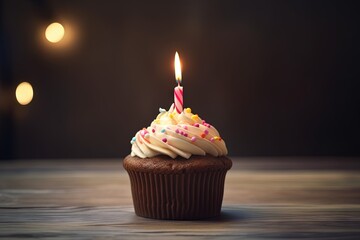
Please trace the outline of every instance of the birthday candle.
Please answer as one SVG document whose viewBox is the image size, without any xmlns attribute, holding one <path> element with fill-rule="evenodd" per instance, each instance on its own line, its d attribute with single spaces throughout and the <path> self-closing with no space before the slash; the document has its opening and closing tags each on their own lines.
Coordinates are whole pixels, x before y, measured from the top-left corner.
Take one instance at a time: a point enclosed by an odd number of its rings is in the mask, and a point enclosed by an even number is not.
<svg viewBox="0 0 360 240">
<path fill-rule="evenodd" d="M 175 108 L 178 113 L 181 113 L 183 110 L 183 88 L 184 87 L 180 86 L 182 78 L 181 71 L 181 65 L 179 55 L 176 51 L 174 64 L 175 66 L 175 77 L 176 81 L 178 84 L 178 86 L 174 88 L 174 102 Z"/>
</svg>

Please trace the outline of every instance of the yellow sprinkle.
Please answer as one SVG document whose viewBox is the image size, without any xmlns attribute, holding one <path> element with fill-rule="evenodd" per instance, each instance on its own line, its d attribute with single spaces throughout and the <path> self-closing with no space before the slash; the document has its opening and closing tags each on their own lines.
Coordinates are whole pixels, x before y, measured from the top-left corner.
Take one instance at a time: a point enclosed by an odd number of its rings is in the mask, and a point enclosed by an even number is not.
<svg viewBox="0 0 360 240">
<path fill-rule="evenodd" d="M 170 118 L 174 118 L 174 113 L 170 113 L 169 116 Z"/>
<path fill-rule="evenodd" d="M 197 114 L 192 116 L 191 117 L 192 120 L 197 120 L 198 119 L 198 115 Z"/>
<path fill-rule="evenodd" d="M 155 119 L 155 121 L 154 119 L 155 123 L 160 124 L 160 119 Z"/>
<path fill-rule="evenodd" d="M 192 109 L 191 111 L 191 108 L 186 108 L 185 111 L 187 113 L 191 113 Z"/>
<path fill-rule="evenodd" d="M 217 136 L 212 137 L 215 139 L 213 140 L 219 140 L 219 137 Z"/>
</svg>

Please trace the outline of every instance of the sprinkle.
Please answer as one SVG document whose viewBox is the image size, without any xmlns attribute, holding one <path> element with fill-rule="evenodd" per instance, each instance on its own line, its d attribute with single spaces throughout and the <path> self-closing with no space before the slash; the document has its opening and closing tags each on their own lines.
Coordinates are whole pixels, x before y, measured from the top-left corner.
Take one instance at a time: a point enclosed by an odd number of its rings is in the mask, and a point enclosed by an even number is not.
<svg viewBox="0 0 360 240">
<path fill-rule="evenodd" d="M 188 128 L 185 124 L 184 129 L 187 130 L 188 130 Z"/>
<path fill-rule="evenodd" d="M 188 137 L 188 133 L 184 133 L 184 136 L 187 137 Z"/>
<path fill-rule="evenodd" d="M 214 138 L 213 137 L 209 140 L 212 142 L 214 142 Z"/>
<path fill-rule="evenodd" d="M 178 135 L 180 133 L 179 129 L 176 129 L 175 133 L 176 132 Z"/>
<path fill-rule="evenodd" d="M 200 137 L 205 138 L 206 135 L 204 133 L 200 135 L 202 136 Z"/>
<path fill-rule="evenodd" d="M 197 114 L 192 116 L 191 117 L 192 120 L 197 120 L 199 118 Z"/>
<path fill-rule="evenodd" d="M 148 131 L 144 128 L 144 129 L 140 131 L 141 136 L 144 137 L 146 133 L 147 135 Z"/>
<path fill-rule="evenodd" d="M 150 137 L 149 133 L 146 133 L 144 136 L 144 138 L 148 139 Z"/>
<path fill-rule="evenodd" d="M 202 124 L 207 127 L 210 128 L 211 125 L 203 121 L 203 123 Z"/>
<path fill-rule="evenodd" d="M 221 137 L 216 136 L 215 135 L 214 140 L 218 140 L 221 141 Z"/>
<path fill-rule="evenodd" d="M 198 127 L 201 126 L 197 123 L 193 125 L 196 127 Z"/>
<path fill-rule="evenodd" d="M 161 113 L 166 112 L 166 110 L 162 108 L 159 108 L 159 112 Z"/>
<path fill-rule="evenodd" d="M 195 142 L 196 141 L 196 137 L 194 135 L 191 139 L 192 142 Z"/>
<path fill-rule="evenodd" d="M 209 134 L 209 131 L 207 129 L 203 132 L 207 135 Z"/>
<path fill-rule="evenodd" d="M 169 116 L 170 118 L 174 118 L 174 113 L 170 113 Z"/>
<path fill-rule="evenodd" d="M 162 129 L 161 132 L 161 133 L 165 133 L 166 131 L 166 129 Z"/>
<path fill-rule="evenodd" d="M 202 120 L 202 124 L 205 125 L 206 123 L 206 121 L 204 120 Z"/>
<path fill-rule="evenodd" d="M 136 140 L 136 137 L 133 137 L 130 142 L 132 144 L 134 144 Z"/>
<path fill-rule="evenodd" d="M 186 108 L 185 111 L 187 113 L 191 113 L 192 109 L 191 111 L 191 108 Z"/>
<path fill-rule="evenodd" d="M 162 140 L 165 144 L 167 142 L 167 138 L 163 138 Z"/>
<path fill-rule="evenodd" d="M 152 132 L 155 133 L 155 129 L 153 127 Z"/>
</svg>

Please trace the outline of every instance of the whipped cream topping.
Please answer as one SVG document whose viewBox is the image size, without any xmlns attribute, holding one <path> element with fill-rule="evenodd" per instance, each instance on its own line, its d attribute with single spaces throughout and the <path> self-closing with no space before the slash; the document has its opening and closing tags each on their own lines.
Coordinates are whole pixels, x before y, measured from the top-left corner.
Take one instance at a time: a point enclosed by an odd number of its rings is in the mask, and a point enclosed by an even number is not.
<svg viewBox="0 0 360 240">
<path fill-rule="evenodd" d="M 227 155 L 227 150 L 225 142 L 220 136 L 216 128 L 202 120 L 197 114 L 193 114 L 190 108 L 186 108 L 183 112 L 179 114 L 172 105 L 168 111 L 164 109 L 159 109 L 160 112 L 156 118 L 149 127 L 139 130 L 131 140 L 132 147 L 131 150 L 131 156 L 137 156 L 141 158 L 148 158 L 160 155 L 166 155 L 172 158 L 179 156 L 189 159 L 191 155 L 204 155 L 209 154 L 213 156 L 222 156 Z"/>
</svg>

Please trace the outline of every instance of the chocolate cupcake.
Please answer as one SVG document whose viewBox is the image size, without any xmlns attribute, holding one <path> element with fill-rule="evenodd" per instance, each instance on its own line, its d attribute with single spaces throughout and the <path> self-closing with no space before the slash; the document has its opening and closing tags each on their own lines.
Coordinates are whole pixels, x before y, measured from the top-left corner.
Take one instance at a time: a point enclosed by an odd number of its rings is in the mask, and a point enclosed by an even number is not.
<svg viewBox="0 0 360 240">
<path fill-rule="evenodd" d="M 172 219 L 177 220 L 210 218 L 218 216 L 221 210 L 224 188 L 225 175 L 232 165 L 232 161 L 226 157 L 227 149 L 224 141 L 220 136 L 216 128 L 200 118 L 197 114 L 192 114 L 190 107 L 178 114 L 172 105 L 169 111 L 160 108 L 160 113 L 150 126 L 139 131 L 131 141 L 132 147 L 131 154 L 124 159 L 123 165 L 129 174 L 135 213 L 139 216 L 158 219 Z"/>
</svg>

